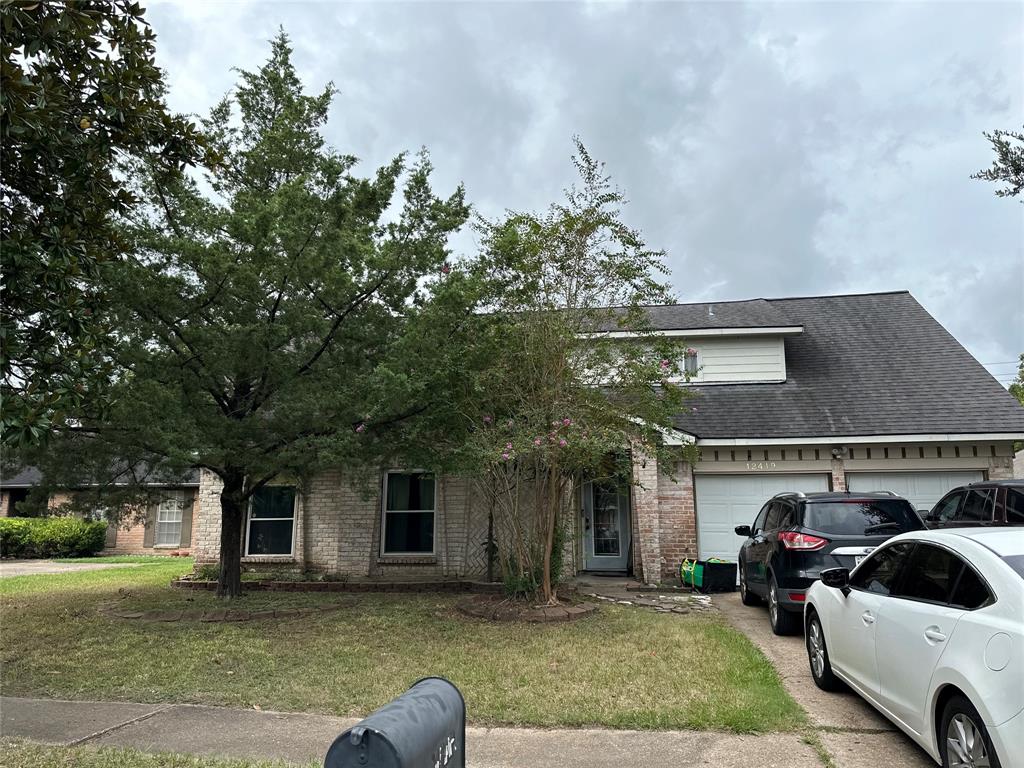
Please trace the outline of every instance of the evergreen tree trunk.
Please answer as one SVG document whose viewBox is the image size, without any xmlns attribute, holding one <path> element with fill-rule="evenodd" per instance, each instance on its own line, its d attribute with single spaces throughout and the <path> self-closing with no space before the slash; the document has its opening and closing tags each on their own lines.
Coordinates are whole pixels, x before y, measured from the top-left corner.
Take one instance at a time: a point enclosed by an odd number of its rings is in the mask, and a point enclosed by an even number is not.
<svg viewBox="0 0 1024 768">
<path fill-rule="evenodd" d="M 221 498 L 220 567 L 216 592 L 217 597 L 227 599 L 239 598 L 242 593 L 240 577 L 241 556 L 242 524 L 245 509 L 244 486 L 244 474 L 232 472 L 225 475 Z"/>
</svg>

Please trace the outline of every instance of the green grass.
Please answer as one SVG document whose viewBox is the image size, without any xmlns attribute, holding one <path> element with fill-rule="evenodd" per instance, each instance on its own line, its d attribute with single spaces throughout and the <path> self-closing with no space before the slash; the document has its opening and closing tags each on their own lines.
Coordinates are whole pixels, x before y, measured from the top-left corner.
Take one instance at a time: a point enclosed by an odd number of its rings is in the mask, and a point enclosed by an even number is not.
<svg viewBox="0 0 1024 768">
<path fill-rule="evenodd" d="M 191 567 L 192 558 L 173 558 L 168 555 L 101 555 L 103 554 L 90 557 L 68 558 L 58 558 L 54 562 L 63 563 L 83 563 L 92 564 L 115 563 L 137 563 L 144 564 L 159 563 L 170 559 L 187 561 Z"/>
<path fill-rule="evenodd" d="M 72 748 L 43 746 L 7 739 L 0 739 L 0 765 L 22 768 L 283 768 L 294 765 L 278 761 L 255 761 L 218 759 L 179 754 L 151 754 L 128 749 L 95 749 L 87 747 Z M 313 768 L 320 763 L 308 763 L 305 768 Z"/>
<path fill-rule="evenodd" d="M 465 618 L 453 610 L 457 597 L 428 594 L 253 593 L 230 605 L 239 608 L 308 605 L 344 601 L 346 610 L 293 619 L 240 623 L 149 623 L 108 618 L 97 611 L 99 604 L 114 601 L 133 608 L 207 607 L 218 603 L 209 592 L 171 590 L 169 580 L 189 569 L 190 561 L 176 558 L 137 568 L 0 579 L 0 654 L 6 695 L 86 699 L 197 703 L 360 716 L 385 703 L 422 676 L 439 675 L 453 680 L 466 696 L 469 718 L 473 723 L 545 726 L 599 726 L 648 729 L 722 729 L 744 732 L 800 729 L 805 715 L 783 689 L 775 670 L 758 650 L 716 615 L 667 615 L 619 606 L 602 606 L 598 614 L 573 623 L 552 625 L 496 624 Z"/>
</svg>

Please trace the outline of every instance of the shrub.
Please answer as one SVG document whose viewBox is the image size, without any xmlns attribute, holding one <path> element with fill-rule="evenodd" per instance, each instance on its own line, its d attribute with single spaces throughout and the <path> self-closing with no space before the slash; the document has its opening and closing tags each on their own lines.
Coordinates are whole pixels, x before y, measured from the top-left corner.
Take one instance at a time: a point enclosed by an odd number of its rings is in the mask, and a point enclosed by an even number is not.
<svg viewBox="0 0 1024 768">
<path fill-rule="evenodd" d="M 90 522 L 71 517 L 51 517 L 47 518 L 0 518 L 0 556 L 19 558 L 44 557 L 78 557 L 95 555 L 104 548 L 107 526 L 106 522 Z"/>
</svg>

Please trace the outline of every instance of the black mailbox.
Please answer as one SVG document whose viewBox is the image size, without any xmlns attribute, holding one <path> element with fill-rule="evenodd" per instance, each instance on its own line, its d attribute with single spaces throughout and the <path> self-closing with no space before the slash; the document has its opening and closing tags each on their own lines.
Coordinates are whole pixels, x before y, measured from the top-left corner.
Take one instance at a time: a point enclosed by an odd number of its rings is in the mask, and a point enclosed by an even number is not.
<svg viewBox="0 0 1024 768">
<path fill-rule="evenodd" d="M 325 768 L 465 768 L 465 704 L 462 694 L 452 683 L 442 678 L 431 677 L 419 681 L 401 696 L 371 714 L 355 726 L 341 734 L 328 749 L 324 764 Z"/>
</svg>

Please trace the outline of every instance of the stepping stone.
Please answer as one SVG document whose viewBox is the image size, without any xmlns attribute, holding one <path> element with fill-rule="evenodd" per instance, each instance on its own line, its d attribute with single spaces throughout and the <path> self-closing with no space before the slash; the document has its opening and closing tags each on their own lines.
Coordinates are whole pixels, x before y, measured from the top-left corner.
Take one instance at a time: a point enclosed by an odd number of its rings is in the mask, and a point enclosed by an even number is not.
<svg viewBox="0 0 1024 768">
<path fill-rule="evenodd" d="M 200 620 L 204 622 L 217 622 L 224 621 L 227 614 L 227 610 L 221 609 L 204 611 Z"/>
</svg>

